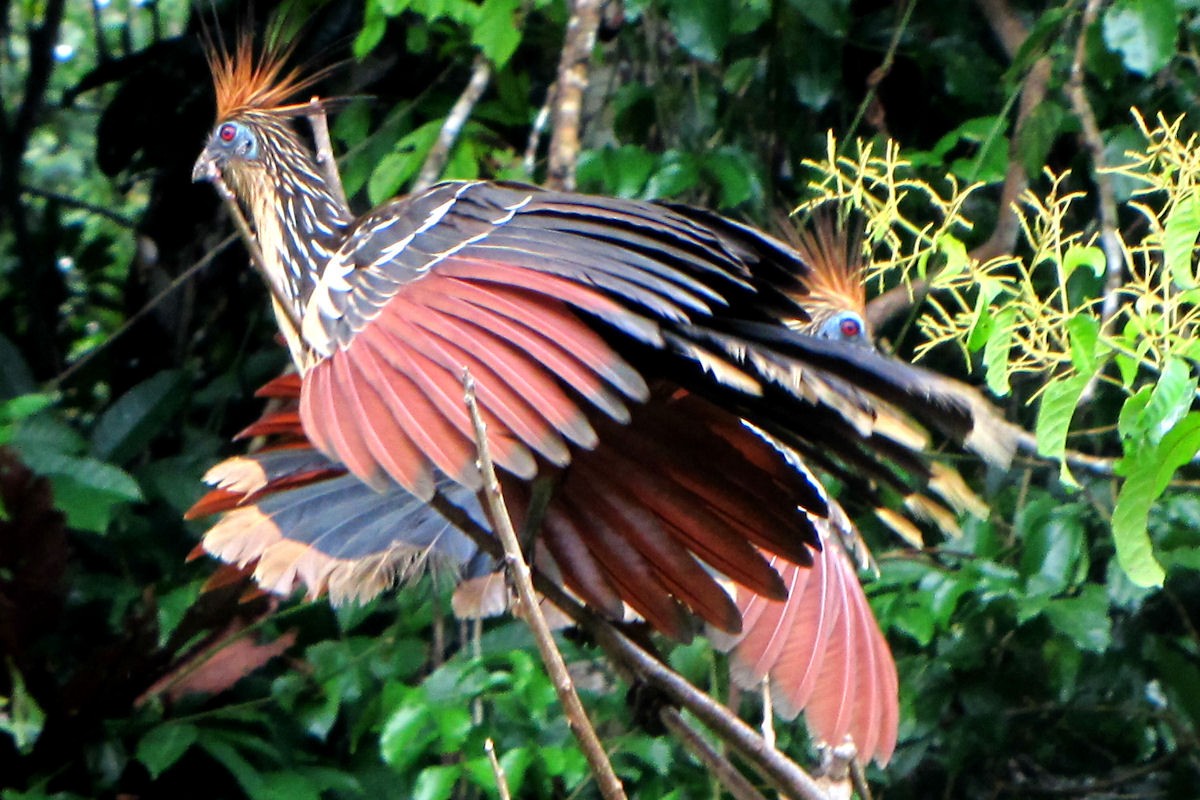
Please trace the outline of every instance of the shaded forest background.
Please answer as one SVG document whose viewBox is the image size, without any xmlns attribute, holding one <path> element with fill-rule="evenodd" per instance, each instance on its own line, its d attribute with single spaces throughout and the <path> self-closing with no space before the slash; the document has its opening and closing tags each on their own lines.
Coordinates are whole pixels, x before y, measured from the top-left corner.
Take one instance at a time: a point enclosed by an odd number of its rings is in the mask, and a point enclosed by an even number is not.
<svg viewBox="0 0 1200 800">
<path fill-rule="evenodd" d="M 206 524 L 181 520 L 203 489 L 199 478 L 261 409 L 252 392 L 286 364 L 262 290 L 210 186 L 191 184 L 190 171 L 214 117 L 196 12 L 185 2 L 0 2 L 0 485 L 0 799 L 210 795 L 218 797 L 497 797 L 482 743 L 492 738 L 516 797 L 589 797 L 597 795 L 521 623 L 490 621 L 479 636 L 453 619 L 437 575 L 360 608 L 259 597 L 243 603 L 244 581 L 201 593 L 217 564 L 188 557 Z M 1074 230 L 1138 241 L 1154 233 L 1130 203 L 1135 185 L 1105 171 L 1146 145 L 1130 108 L 1172 119 L 1195 108 L 1200 79 L 1196 0 L 1044 3 L 1020 0 L 633 0 L 603 4 L 584 112 L 576 182 L 583 191 L 694 202 L 778 231 L 785 213 L 808 196 L 831 129 L 839 142 L 896 140 L 915 175 L 938 185 L 983 183 L 962 209 L 975 226 L 955 233 L 980 258 L 1027 247 L 1009 205 L 1026 187 L 1045 194 L 1055 185 L 1042 168 L 1069 173 L 1058 189 L 1083 193 L 1068 212 Z M 961 464 L 993 509 L 988 520 L 964 520 L 964 536 L 916 551 L 865 523 L 883 573 L 867 589 L 900 665 L 902 706 L 901 743 L 891 766 L 869 772 L 879 797 L 1195 797 L 1200 780 L 1200 496 L 1185 465 L 1148 513 L 1149 540 L 1166 576 L 1160 587 L 1131 579 L 1115 560 L 1112 518 L 1122 471 L 1161 440 L 1153 424 L 1133 425 L 1127 397 L 1141 390 L 1162 431 L 1188 418 L 1196 390 L 1194 351 L 1185 348 L 1162 379 L 1101 381 L 1068 410 L 1070 446 L 1110 469 L 1076 471 L 1077 487 L 1064 485 L 1057 464 L 1026 457 L 1005 475 Z M 346 190 L 359 210 L 413 185 L 453 104 L 483 67 L 490 78 L 439 172 L 444 177 L 544 180 L 548 132 L 542 113 L 555 78 L 569 7 L 545 0 L 316 0 L 300 3 L 302 62 L 344 62 L 320 91 L 350 98 L 331 119 Z M 563 644 L 630 797 L 716 797 L 713 782 L 675 742 L 643 731 L 593 649 L 569 638 Z M 670 650 L 670 663 L 696 683 L 729 698 L 724 662 L 702 641 Z M 1015 374 L 999 404 L 1031 430 L 1047 375 Z M 912 318 L 922 310 L 903 301 L 881 333 L 901 356 L 921 345 Z M 779 747 L 811 764 L 803 725 L 779 725 Z M 930 367 L 968 376 L 953 346 L 925 357 Z M 1099 273 L 1070 291 L 1125 302 Z M 987 330 L 968 349 L 981 384 Z M 216 4 L 222 22 L 232 22 L 241 4 Z M 757 699 L 731 698 L 756 722 Z M 911 217 L 936 217 L 914 199 Z M 255 3 L 260 22 L 278 4 Z"/>
</svg>

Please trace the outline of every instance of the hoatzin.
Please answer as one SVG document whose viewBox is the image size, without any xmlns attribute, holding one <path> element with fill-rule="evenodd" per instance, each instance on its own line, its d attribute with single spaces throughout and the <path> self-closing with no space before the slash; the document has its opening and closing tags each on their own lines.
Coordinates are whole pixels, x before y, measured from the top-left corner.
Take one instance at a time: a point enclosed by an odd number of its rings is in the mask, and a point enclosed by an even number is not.
<svg viewBox="0 0 1200 800">
<path fill-rule="evenodd" d="M 506 498 L 519 530 L 534 504 L 534 482 L 550 487 L 531 555 L 534 565 L 600 612 L 619 619 L 629 608 L 661 632 L 687 639 L 698 617 L 734 645 L 739 679 L 752 684 L 770 674 L 786 711 L 807 707 L 813 734 L 834 744 L 851 735 L 863 755 L 885 762 L 896 744 L 896 670 L 847 557 L 827 540 L 852 528 L 841 507 L 827 497 L 811 467 L 837 475 L 871 502 L 887 493 L 921 497 L 936 477 L 919 451 L 917 419 L 997 462 L 1012 454 L 1007 428 L 975 390 L 873 352 L 856 312 L 826 317 L 818 259 L 766 234 L 701 210 L 482 181 L 447 182 L 354 216 L 337 198 L 292 122 L 311 106 L 287 104 L 312 78 L 284 67 L 289 48 L 270 45 L 259 55 L 244 37 L 231 50 L 209 47 L 219 118 L 195 166 L 194 178 L 229 187 L 248 217 L 265 266 L 276 317 L 298 372 L 266 387 L 286 404 L 248 431 L 283 435 L 280 445 L 219 464 L 208 477 L 217 487 L 191 514 L 230 511 L 204 539 L 204 549 L 227 561 L 252 566 L 263 587 L 288 593 L 299 584 L 337 600 L 372 596 L 425 560 L 452 564 L 468 579 L 489 569 L 474 544 L 426 504 L 436 493 L 487 529 L 473 430 L 463 399 L 462 374 L 470 370 Z"/>
</svg>

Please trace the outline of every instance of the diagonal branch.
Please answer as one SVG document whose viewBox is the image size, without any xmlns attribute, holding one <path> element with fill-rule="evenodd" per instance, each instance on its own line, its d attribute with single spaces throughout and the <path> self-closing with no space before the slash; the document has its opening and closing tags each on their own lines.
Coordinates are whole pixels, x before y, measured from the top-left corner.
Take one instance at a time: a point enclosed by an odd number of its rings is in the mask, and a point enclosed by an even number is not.
<svg viewBox="0 0 1200 800">
<path fill-rule="evenodd" d="M 553 128 L 549 149 L 549 166 L 545 183 L 550 188 L 568 190 L 575 189 L 575 169 L 580 147 L 580 132 L 584 92 L 589 80 L 588 67 L 600 22 L 602 0 L 574 0 L 558 68 L 553 110 Z"/>
<path fill-rule="evenodd" d="M 579 743 L 606 800 L 626 800 L 625 792 L 589 719 L 576 692 L 563 658 L 556 645 L 534 589 L 531 572 L 508 514 L 492 461 L 485 425 L 477 404 L 474 380 L 468 371 L 464 370 L 463 381 L 466 404 L 473 423 L 480 467 L 484 480 L 484 494 L 497 535 L 503 547 L 507 572 L 516 588 L 522 614 L 534 635 L 537 646 L 565 712 L 570 727 Z"/>
<path fill-rule="evenodd" d="M 786 796 L 798 800 L 829 800 L 828 796 L 804 770 L 762 739 L 754 730 L 727 708 L 700 690 L 620 632 L 613 625 L 582 605 L 559 585 L 535 570 L 531 573 L 536 590 L 595 640 L 622 678 L 631 683 L 640 680 L 654 687 L 699 719 L 716 735 L 736 750 L 745 762 Z M 469 536 L 486 552 L 498 558 L 504 557 L 500 544 L 490 532 L 482 528 L 463 511 L 440 495 L 435 495 L 430 503 L 440 514 Z"/>
<path fill-rule="evenodd" d="M 447 116 L 440 130 L 437 138 L 422 166 L 412 191 L 416 192 L 427 188 L 435 183 L 441 175 L 449 158 L 451 151 L 472 111 L 488 87 L 492 74 L 491 62 L 482 54 L 478 54 L 475 58 L 470 79 L 467 85 Z"/>
</svg>

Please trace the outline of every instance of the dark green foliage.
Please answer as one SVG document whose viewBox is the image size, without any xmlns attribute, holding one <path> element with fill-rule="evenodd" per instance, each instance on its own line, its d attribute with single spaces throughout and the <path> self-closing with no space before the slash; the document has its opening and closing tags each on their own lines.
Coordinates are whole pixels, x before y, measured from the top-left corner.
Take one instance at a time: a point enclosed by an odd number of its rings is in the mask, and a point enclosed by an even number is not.
<svg viewBox="0 0 1200 800">
<path fill-rule="evenodd" d="M 0 798 L 247 796 L 256 798 L 497 797 L 483 743 L 491 738 L 515 797 L 597 797 L 523 624 L 492 620 L 477 641 L 448 614 L 446 576 L 434 576 L 362 608 L 251 597 L 245 580 L 202 594 L 215 563 L 185 560 L 205 525 L 180 520 L 201 491 L 200 477 L 259 410 L 251 392 L 283 366 L 261 287 L 235 244 L 161 300 L 155 296 L 217 246 L 227 227 L 209 190 L 187 179 L 212 113 L 188 3 L 106 4 L 97 34 L 88 3 L 5 4 L 0 198 Z M 1075 471 L 1080 489 L 1061 486 L 1056 467 L 1023 463 L 1005 476 L 962 465 L 993 507 L 989 521 L 967 520 L 963 537 L 918 554 L 869 529 L 883 572 L 867 589 L 900 664 L 903 720 L 894 763 L 871 773 L 888 797 L 1193 797 L 1200 778 L 1200 500 L 1189 483 L 1197 440 L 1195 354 L 1170 362 L 1136 400 L 1105 383 L 1078 409 L 1085 382 L 1055 384 L 1043 396 L 1039 441 L 1123 460 L 1124 481 Z M 897 139 L 926 180 L 994 183 L 971 197 L 968 247 L 985 241 L 999 212 L 999 183 L 1014 160 L 1042 191 L 1041 167 L 1074 168 L 1065 188 L 1094 192 L 1093 168 L 1064 88 L 1074 55 L 1083 4 L 1020 2 L 1006 7 L 1031 33 L 1010 59 L 976 3 L 944 0 L 905 4 L 840 0 L 630 0 L 602 23 L 577 174 L 583 190 L 705 204 L 766 226 L 803 196 L 810 171 L 801 162 L 824 156 L 827 136 Z M 316 0 L 298 4 L 313 41 L 300 54 L 317 62 L 352 59 L 322 91 L 352 95 L 331 125 L 346 185 L 358 209 L 402 190 L 413 180 L 480 52 L 495 68 L 490 86 L 449 156 L 446 177 L 542 178 L 544 140 L 530 175 L 523 164 L 529 133 L 555 74 L 566 4 L 541 0 Z M 1130 106 L 1172 117 L 1196 105 L 1194 2 L 1115 0 L 1084 35 L 1086 84 L 1110 159 L 1142 143 L 1131 125 Z M 616 768 L 634 797 L 714 797 L 712 781 L 677 743 L 637 728 L 623 687 L 586 643 L 562 642 Z M 1139 588 L 1118 565 L 1112 531 L 1148 531 L 1148 562 L 1165 570 L 1162 589 Z M 722 659 L 700 642 L 670 650 L 670 663 L 698 684 L 729 691 Z M 1012 143 L 1014 107 L 1030 67 L 1045 56 L 1052 62 L 1047 97 Z M 1070 346 L 1076 368 L 1120 378 L 1138 366 L 1096 355 L 1099 330 L 1078 322 Z M 1165 246 L 1171 268 L 1191 272 L 1200 216 L 1183 204 Z M 992 338 L 998 312 L 974 332 L 976 358 L 1002 360 L 1006 348 Z M 1031 429 L 1036 415 L 1021 402 L 1042 386 L 1014 378 L 1012 416 Z M 808 740 L 801 725 L 780 725 L 779 745 L 808 764 Z M 1078 269 L 1071 291 L 1096 294 L 1102 279 Z M 1078 229 L 1094 227 L 1094 203 L 1073 207 Z M 887 329 L 902 353 L 914 345 L 907 325 Z M 1141 239 L 1144 219 L 1121 218 L 1130 240 Z M 757 721 L 756 700 L 742 696 L 746 718 Z M 1098 266 L 1083 247 L 1076 266 Z M 55 43 L 76 48 L 55 62 Z"/>
</svg>

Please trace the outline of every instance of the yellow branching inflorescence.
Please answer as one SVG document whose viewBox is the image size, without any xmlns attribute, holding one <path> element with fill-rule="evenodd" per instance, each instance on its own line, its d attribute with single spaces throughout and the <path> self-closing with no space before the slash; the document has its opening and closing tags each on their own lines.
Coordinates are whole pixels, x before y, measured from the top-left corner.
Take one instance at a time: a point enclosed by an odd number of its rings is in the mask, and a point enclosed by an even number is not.
<svg viewBox="0 0 1200 800">
<path fill-rule="evenodd" d="M 1079 213 L 1084 194 L 1067 190 L 1069 173 L 1044 173 L 1049 187 L 1042 195 L 1027 189 L 1015 207 L 1023 242 L 1017 255 L 1004 255 L 981 261 L 970 256 L 959 238 L 974 226 L 962 209 L 980 183 L 962 187 L 950 177 L 941 189 L 920 178 L 892 141 L 878 153 L 872 143 L 857 142 L 854 155 L 843 155 L 831 134 L 824 159 L 803 162 L 815 174 L 810 183 L 811 197 L 796 210 L 801 214 L 830 201 L 865 215 L 870 280 L 879 284 L 927 281 L 928 297 L 917 326 L 922 338 L 915 350 L 918 359 L 939 345 L 955 345 L 967 356 L 983 347 L 989 385 L 998 392 L 1006 392 L 1011 375 L 1023 373 L 1062 380 L 1109 355 L 1126 362 L 1121 374 L 1140 365 L 1156 371 L 1172 356 L 1196 357 L 1200 308 L 1200 284 L 1191 260 L 1200 224 L 1200 153 L 1194 137 L 1180 139 L 1180 119 L 1170 123 L 1160 117 L 1150 127 L 1134 112 L 1147 144 L 1144 151 L 1129 154 L 1130 163 L 1110 171 L 1139 185 L 1128 205 L 1146 217 L 1149 232 L 1133 247 L 1117 238 L 1128 273 L 1116 315 L 1105 323 L 1101 318 L 1101 291 L 1085 291 L 1072 278 L 1090 269 L 1098 286 L 1107 266 L 1095 234 L 1074 229 L 1080 219 L 1095 216 Z"/>
</svg>

